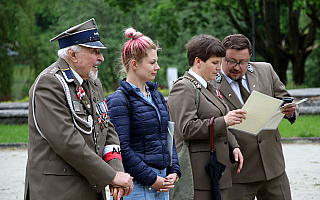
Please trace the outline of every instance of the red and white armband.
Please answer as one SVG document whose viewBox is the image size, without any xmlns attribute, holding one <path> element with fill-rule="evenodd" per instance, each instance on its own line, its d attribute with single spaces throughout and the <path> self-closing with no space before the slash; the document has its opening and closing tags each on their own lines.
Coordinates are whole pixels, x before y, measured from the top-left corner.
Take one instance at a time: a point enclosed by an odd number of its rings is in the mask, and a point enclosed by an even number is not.
<svg viewBox="0 0 320 200">
<path fill-rule="evenodd" d="M 118 159 L 122 161 L 120 146 L 118 145 L 108 145 L 104 147 L 103 154 L 103 159 L 107 162 L 113 159 Z"/>
</svg>

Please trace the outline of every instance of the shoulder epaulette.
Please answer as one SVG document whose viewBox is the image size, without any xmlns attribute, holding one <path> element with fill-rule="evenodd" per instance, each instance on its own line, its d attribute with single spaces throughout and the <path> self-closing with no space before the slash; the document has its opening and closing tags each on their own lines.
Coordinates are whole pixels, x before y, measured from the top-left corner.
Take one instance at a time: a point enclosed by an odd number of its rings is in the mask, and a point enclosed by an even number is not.
<svg viewBox="0 0 320 200">
<path fill-rule="evenodd" d="M 186 79 L 193 83 L 194 86 L 198 89 L 202 88 L 201 87 L 201 84 L 197 82 L 197 81 L 192 78 L 188 76 L 182 76 L 184 77 L 180 77 L 172 84 L 175 84 L 179 81 L 183 79 Z"/>
<path fill-rule="evenodd" d="M 174 84 L 183 79 L 185 79 L 191 82 L 193 87 L 194 87 L 196 95 L 196 99 L 195 104 L 196 102 L 196 107 L 198 110 L 199 106 L 199 89 L 201 89 L 201 87 L 200 83 L 199 83 L 193 79 L 187 76 L 182 76 L 184 77 L 179 77 L 174 83 Z"/>
</svg>

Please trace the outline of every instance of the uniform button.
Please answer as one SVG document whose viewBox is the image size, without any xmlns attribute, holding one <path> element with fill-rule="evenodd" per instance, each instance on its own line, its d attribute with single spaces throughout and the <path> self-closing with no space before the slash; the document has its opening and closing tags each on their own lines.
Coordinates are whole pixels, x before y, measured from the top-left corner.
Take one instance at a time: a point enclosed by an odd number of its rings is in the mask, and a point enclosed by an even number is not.
<svg viewBox="0 0 320 200">
<path fill-rule="evenodd" d="M 67 169 L 65 168 L 63 169 L 64 173 L 67 173 Z"/>
<path fill-rule="evenodd" d="M 96 188 L 98 186 L 96 185 L 92 185 L 92 187 Z"/>
<path fill-rule="evenodd" d="M 227 144 L 227 140 L 224 140 L 224 144 Z"/>
<path fill-rule="evenodd" d="M 216 135 L 219 137 L 221 137 L 221 134 L 219 133 Z"/>
<path fill-rule="evenodd" d="M 97 146 L 97 150 L 100 150 L 100 146 L 98 144 Z"/>
<path fill-rule="evenodd" d="M 96 137 L 99 137 L 99 133 L 96 133 Z"/>
<path fill-rule="evenodd" d="M 258 142 L 261 143 L 262 141 L 260 138 Z"/>
</svg>

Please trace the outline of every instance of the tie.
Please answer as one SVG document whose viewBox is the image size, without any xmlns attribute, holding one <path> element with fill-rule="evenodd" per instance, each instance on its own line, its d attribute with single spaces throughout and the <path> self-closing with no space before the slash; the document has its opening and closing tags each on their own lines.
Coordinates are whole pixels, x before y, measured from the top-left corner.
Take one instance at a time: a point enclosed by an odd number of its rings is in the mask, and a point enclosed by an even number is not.
<svg viewBox="0 0 320 200">
<path fill-rule="evenodd" d="M 250 95 L 248 91 L 246 90 L 242 84 L 242 78 L 241 78 L 236 81 L 239 85 L 241 95 L 244 103 L 245 103 L 248 98 Z"/>
<path fill-rule="evenodd" d="M 90 91 L 88 85 L 88 81 L 86 80 L 85 79 L 82 85 L 83 88 L 85 92 L 89 99 L 91 99 L 90 96 L 91 98 Z"/>
</svg>

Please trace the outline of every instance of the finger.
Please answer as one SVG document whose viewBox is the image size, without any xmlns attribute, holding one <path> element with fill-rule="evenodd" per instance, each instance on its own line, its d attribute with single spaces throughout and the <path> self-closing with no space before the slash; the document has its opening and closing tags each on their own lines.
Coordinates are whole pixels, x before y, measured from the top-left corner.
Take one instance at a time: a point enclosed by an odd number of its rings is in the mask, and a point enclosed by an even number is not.
<svg viewBox="0 0 320 200">
<path fill-rule="evenodd" d="M 119 188 L 118 191 L 118 195 L 117 195 L 119 200 L 124 196 L 124 189 L 123 188 Z"/>
<path fill-rule="evenodd" d="M 237 173 L 241 173 L 240 172 L 243 166 L 243 160 L 244 162 L 243 156 L 240 156 L 239 159 L 239 163 L 238 161 L 239 165 L 237 171 Z"/>
<path fill-rule="evenodd" d="M 238 160 L 239 156 L 237 152 L 236 152 L 234 156 L 235 161 L 238 162 Z"/>
<path fill-rule="evenodd" d="M 113 188 L 113 198 L 116 199 L 117 199 L 118 192 L 118 188 Z"/>
</svg>

